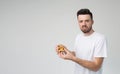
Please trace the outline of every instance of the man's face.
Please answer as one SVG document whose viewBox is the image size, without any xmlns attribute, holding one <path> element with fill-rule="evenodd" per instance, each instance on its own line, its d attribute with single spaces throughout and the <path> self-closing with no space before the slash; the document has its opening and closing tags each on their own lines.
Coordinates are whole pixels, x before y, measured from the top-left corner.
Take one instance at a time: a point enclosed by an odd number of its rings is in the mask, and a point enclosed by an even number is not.
<svg viewBox="0 0 120 74">
<path fill-rule="evenodd" d="M 91 31 L 92 27 L 93 21 L 90 16 L 91 15 L 85 14 L 87 15 L 79 15 L 78 17 L 78 21 L 80 28 L 83 33 L 87 33 Z"/>
</svg>

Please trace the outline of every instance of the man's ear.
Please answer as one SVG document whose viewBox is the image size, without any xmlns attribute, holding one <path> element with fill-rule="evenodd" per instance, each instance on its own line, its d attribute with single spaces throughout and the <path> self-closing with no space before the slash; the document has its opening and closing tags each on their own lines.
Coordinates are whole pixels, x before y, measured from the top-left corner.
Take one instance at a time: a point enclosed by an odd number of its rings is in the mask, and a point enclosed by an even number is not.
<svg viewBox="0 0 120 74">
<path fill-rule="evenodd" d="M 94 24 L 94 20 L 92 20 L 92 24 Z"/>
</svg>

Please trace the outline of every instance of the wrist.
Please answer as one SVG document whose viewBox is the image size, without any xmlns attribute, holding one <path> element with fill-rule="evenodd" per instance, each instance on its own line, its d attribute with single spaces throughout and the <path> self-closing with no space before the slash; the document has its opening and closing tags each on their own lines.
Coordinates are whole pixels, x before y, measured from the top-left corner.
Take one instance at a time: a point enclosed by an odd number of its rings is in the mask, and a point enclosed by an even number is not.
<svg viewBox="0 0 120 74">
<path fill-rule="evenodd" d="M 75 57 L 74 55 L 71 60 L 74 61 L 77 59 L 76 55 Z"/>
</svg>

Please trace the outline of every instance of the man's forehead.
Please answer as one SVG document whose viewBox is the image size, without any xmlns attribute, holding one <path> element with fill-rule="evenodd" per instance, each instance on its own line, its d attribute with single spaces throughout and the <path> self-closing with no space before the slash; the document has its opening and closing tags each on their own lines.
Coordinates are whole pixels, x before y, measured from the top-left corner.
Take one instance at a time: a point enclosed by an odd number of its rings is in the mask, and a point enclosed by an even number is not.
<svg viewBox="0 0 120 74">
<path fill-rule="evenodd" d="M 80 15 L 79 14 L 78 19 L 82 19 L 80 20 L 85 19 L 91 19 L 90 15 L 86 14 L 84 15 Z"/>
<path fill-rule="evenodd" d="M 90 17 L 90 15 L 88 14 L 80 14 L 82 15 L 78 15 L 78 17 Z"/>
</svg>

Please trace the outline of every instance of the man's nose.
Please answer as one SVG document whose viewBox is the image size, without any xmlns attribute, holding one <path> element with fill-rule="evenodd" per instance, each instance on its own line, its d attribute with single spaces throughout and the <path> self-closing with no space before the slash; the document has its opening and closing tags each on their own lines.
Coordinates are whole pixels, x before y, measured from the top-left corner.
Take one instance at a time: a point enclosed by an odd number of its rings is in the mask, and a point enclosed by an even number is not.
<svg viewBox="0 0 120 74">
<path fill-rule="evenodd" d="M 83 25 L 86 25 L 86 22 L 84 20 Z"/>
</svg>

